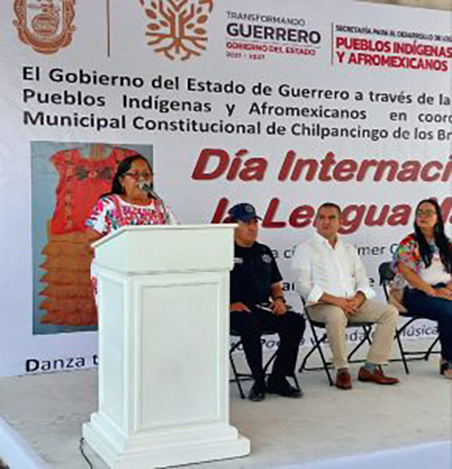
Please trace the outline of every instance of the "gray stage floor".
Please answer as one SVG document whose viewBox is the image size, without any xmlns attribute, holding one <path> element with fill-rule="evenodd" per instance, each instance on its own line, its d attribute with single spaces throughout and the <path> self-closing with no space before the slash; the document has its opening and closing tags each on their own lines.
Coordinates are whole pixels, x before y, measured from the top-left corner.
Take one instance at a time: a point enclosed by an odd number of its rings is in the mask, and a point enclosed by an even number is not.
<svg viewBox="0 0 452 469">
<path fill-rule="evenodd" d="M 354 387 L 352 391 L 342 391 L 329 387 L 323 371 L 311 371 L 300 374 L 300 383 L 306 395 L 299 401 L 270 396 L 262 404 L 240 399 L 235 385 L 231 385 L 231 423 L 252 442 L 252 455 L 242 459 L 195 465 L 200 469 L 261 468 L 297 464 L 436 441 L 451 440 L 451 383 L 438 374 L 438 359 L 436 354 L 428 362 L 420 361 L 411 363 L 412 373 L 406 376 L 400 363 L 391 363 L 386 371 L 403 379 L 402 384 L 391 388 L 353 381 Z M 85 469 L 89 466 L 78 452 L 82 425 L 97 408 L 97 370 L 87 370 L 0 379 L 0 414 L 52 468 Z M 107 467 L 88 448 L 87 453 L 97 469 Z M 351 368 L 355 376 L 358 369 L 356 365 Z"/>
</svg>

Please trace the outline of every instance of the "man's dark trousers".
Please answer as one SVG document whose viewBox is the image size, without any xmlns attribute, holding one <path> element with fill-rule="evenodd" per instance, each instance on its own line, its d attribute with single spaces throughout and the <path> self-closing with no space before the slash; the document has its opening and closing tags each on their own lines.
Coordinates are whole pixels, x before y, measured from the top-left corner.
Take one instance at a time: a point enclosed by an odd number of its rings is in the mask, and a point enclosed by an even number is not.
<svg viewBox="0 0 452 469">
<path fill-rule="evenodd" d="M 272 375 L 276 377 L 294 376 L 299 345 L 305 329 L 305 320 L 301 315 L 292 311 L 288 311 L 282 315 L 276 315 L 269 311 L 255 307 L 249 312 L 244 311 L 236 312 L 232 312 L 230 317 L 231 329 L 240 335 L 243 345 L 244 352 L 254 380 L 262 385 L 265 381 L 265 376 L 262 361 L 262 348 L 261 337 L 262 333 L 278 333 L 280 338 L 280 343 L 275 361 L 273 366 Z"/>
</svg>

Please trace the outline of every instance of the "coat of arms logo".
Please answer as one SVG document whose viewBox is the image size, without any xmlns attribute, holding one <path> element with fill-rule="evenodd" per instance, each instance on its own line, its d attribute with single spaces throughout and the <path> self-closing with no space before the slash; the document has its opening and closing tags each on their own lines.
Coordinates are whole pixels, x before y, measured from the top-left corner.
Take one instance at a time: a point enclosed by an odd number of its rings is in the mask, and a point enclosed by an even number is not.
<svg viewBox="0 0 452 469">
<path fill-rule="evenodd" d="M 17 28 L 20 40 L 26 44 L 30 45 L 35 51 L 45 54 L 51 54 L 55 53 L 60 49 L 70 44 L 75 27 L 72 23 L 75 15 L 75 0 L 15 0 L 14 7 L 16 18 L 13 23 Z"/>
<path fill-rule="evenodd" d="M 139 0 L 144 9 L 150 21 L 147 27 L 146 35 L 149 39 L 148 45 L 152 46 L 156 53 L 162 54 L 171 60 L 179 59 L 183 61 L 199 56 L 205 50 L 208 39 L 206 25 L 213 8 L 213 0 Z"/>
</svg>

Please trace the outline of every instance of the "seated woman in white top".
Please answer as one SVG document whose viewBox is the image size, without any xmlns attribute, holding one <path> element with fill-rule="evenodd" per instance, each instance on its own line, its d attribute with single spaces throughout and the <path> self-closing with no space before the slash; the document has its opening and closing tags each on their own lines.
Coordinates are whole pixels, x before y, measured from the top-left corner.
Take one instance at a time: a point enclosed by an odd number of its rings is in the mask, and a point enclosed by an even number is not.
<svg viewBox="0 0 452 469">
<path fill-rule="evenodd" d="M 445 235 L 441 210 L 436 200 L 432 199 L 425 199 L 418 204 L 415 214 L 414 232 L 402 240 L 395 254 L 395 267 L 399 277 L 407 283 L 402 302 L 409 312 L 418 316 L 437 321 L 441 346 L 441 357 L 440 371 L 447 379 L 452 379 L 452 248 L 451 240 Z"/>
</svg>

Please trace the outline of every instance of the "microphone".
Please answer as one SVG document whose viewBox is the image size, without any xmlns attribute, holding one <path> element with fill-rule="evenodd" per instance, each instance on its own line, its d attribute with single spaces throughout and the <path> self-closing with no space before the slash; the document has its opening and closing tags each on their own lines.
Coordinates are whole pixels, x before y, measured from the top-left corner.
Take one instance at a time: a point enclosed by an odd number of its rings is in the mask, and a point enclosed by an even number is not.
<svg viewBox="0 0 452 469">
<path fill-rule="evenodd" d="M 160 197 L 157 196 L 153 189 L 153 184 L 149 182 L 147 182 L 141 181 L 143 182 L 139 182 L 138 186 L 140 190 L 141 190 L 147 194 L 150 197 L 161 201 Z"/>
<path fill-rule="evenodd" d="M 170 220 L 170 216 L 165 203 L 156 193 L 153 188 L 153 186 L 152 182 L 148 182 L 142 181 L 143 182 L 139 182 L 138 186 L 140 190 L 144 191 L 148 196 L 149 197 L 154 199 L 155 200 L 160 202 L 164 217 L 167 224 L 171 224 Z"/>
</svg>

